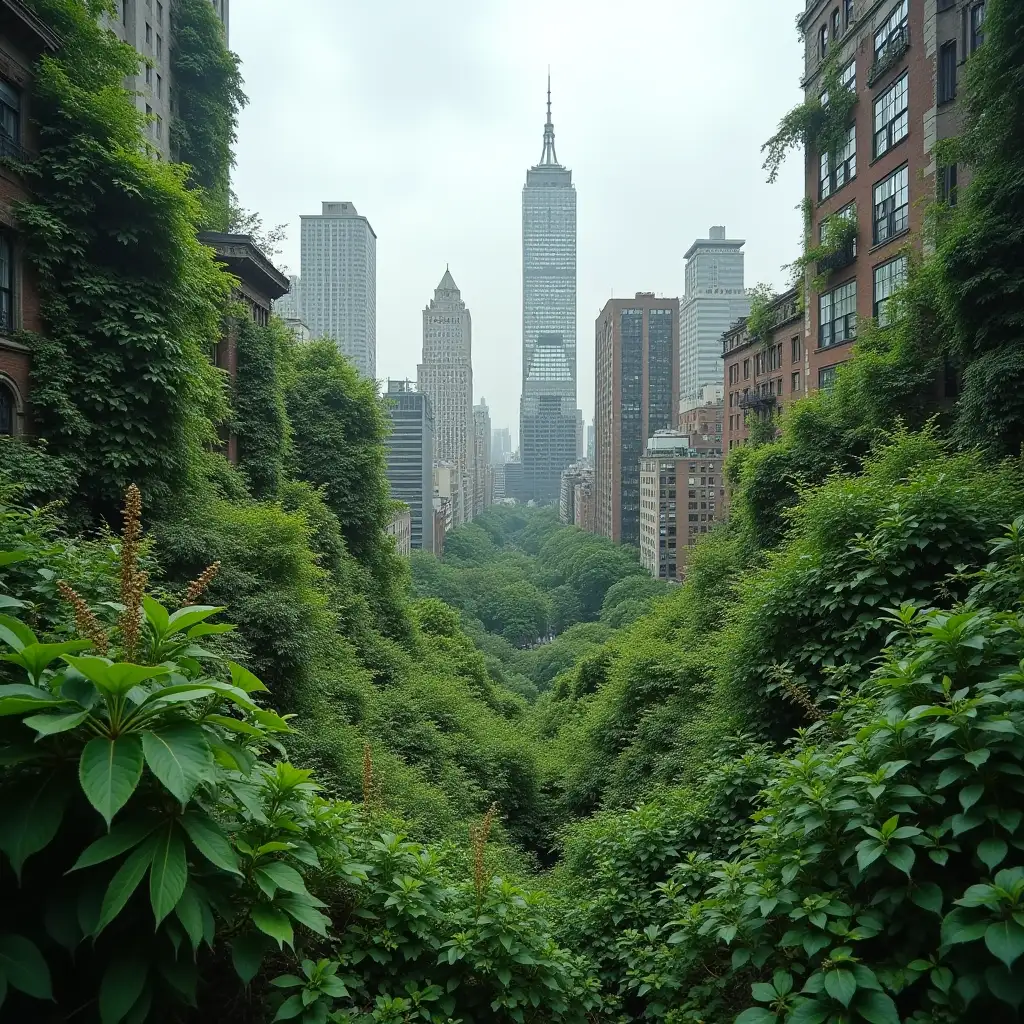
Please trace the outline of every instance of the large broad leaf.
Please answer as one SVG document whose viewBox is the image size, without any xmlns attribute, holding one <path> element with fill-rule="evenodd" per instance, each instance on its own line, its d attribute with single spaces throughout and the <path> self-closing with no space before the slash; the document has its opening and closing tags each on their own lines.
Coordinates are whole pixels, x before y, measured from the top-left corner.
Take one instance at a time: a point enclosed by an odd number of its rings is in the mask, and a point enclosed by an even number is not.
<svg viewBox="0 0 1024 1024">
<path fill-rule="evenodd" d="M 143 958 L 126 950 L 112 960 L 103 976 L 99 992 L 99 1010 L 101 1024 L 119 1024 L 126 1017 L 141 995 L 147 979 L 147 964 Z"/>
<path fill-rule="evenodd" d="M 172 635 L 183 630 L 186 630 L 215 614 L 226 609 L 222 606 L 188 606 L 174 612 L 170 617 L 167 635 Z"/>
<path fill-rule="evenodd" d="M 857 984 L 852 972 L 843 968 L 828 970 L 824 975 L 824 987 L 828 994 L 843 1004 L 847 1008 L 857 989 Z"/>
<path fill-rule="evenodd" d="M 279 898 L 276 904 L 283 909 L 298 922 L 321 936 L 326 937 L 327 930 L 331 925 L 331 920 L 308 902 L 306 898 L 299 896 L 292 896 Z"/>
<path fill-rule="evenodd" d="M 232 681 L 235 686 L 247 693 L 267 690 L 267 688 L 255 675 L 243 666 L 235 662 L 229 661 L 228 664 L 231 671 Z"/>
<path fill-rule="evenodd" d="M 1008 969 L 1012 968 L 1013 964 L 1024 952 L 1024 928 L 1011 919 L 991 924 L 986 930 L 984 938 L 987 947 L 991 953 L 1005 964 Z"/>
<path fill-rule="evenodd" d="M 270 944 L 265 936 L 259 933 L 249 933 L 236 937 L 232 942 L 232 962 L 238 975 L 245 985 L 249 984 L 258 972 L 263 959 L 270 948 Z"/>
<path fill-rule="evenodd" d="M 97 935 L 119 914 L 139 885 L 151 863 L 157 843 L 156 837 L 151 836 L 130 853 L 111 880 L 102 901 L 99 917 L 94 930 Z"/>
<path fill-rule="evenodd" d="M 207 815 L 199 811 L 190 810 L 181 816 L 180 821 L 196 849 L 208 860 L 221 869 L 237 874 L 241 874 L 238 864 L 237 857 L 228 840 L 215 821 Z"/>
<path fill-rule="evenodd" d="M 4 977 L 11 986 L 28 995 L 38 999 L 53 999 L 50 973 L 46 961 L 34 943 L 21 935 L 13 934 L 0 934 L 0 977 Z"/>
<path fill-rule="evenodd" d="M 300 994 L 294 994 L 287 999 L 282 1003 L 273 1019 L 272 1024 L 279 1021 L 291 1020 L 303 1014 L 305 1010 L 305 1005 Z"/>
<path fill-rule="evenodd" d="M 73 656 L 65 655 L 64 660 L 97 686 L 101 690 L 115 696 L 123 695 L 143 682 L 170 674 L 170 669 L 165 666 L 141 666 L 128 663 L 113 663 L 109 659 L 93 656 Z"/>
<path fill-rule="evenodd" d="M 37 732 L 37 741 L 48 736 L 72 730 L 85 721 L 89 716 L 89 710 L 60 712 L 29 716 L 23 720 L 24 724 Z"/>
<path fill-rule="evenodd" d="M 296 869 L 281 861 L 268 861 L 256 868 L 254 874 L 258 883 L 271 899 L 278 888 L 297 894 L 306 894 L 306 888 L 302 877 Z"/>
<path fill-rule="evenodd" d="M 900 1018 L 895 1004 L 889 996 L 879 991 L 860 992 L 855 1007 L 861 1017 L 873 1024 L 900 1024 Z"/>
<path fill-rule="evenodd" d="M 4 614 L 0 614 L 0 642 L 5 643 L 16 651 L 21 651 L 28 645 L 38 642 L 36 636 L 32 630 L 18 619 Z"/>
<path fill-rule="evenodd" d="M 169 623 L 169 614 L 160 602 L 148 595 L 143 595 L 143 608 L 146 618 L 158 639 L 162 639 L 167 631 Z"/>
<path fill-rule="evenodd" d="M 32 556 L 32 552 L 27 550 L 8 550 L 0 551 L 0 566 L 4 566 L 26 560 Z"/>
<path fill-rule="evenodd" d="M 142 733 L 142 741 L 146 762 L 153 773 L 182 804 L 187 803 L 198 784 L 209 777 L 213 762 L 209 744 L 201 727 L 193 723 L 182 723 Z"/>
<path fill-rule="evenodd" d="M 92 843 L 79 857 L 70 870 L 75 871 L 104 862 L 123 853 L 136 846 L 156 829 L 160 822 L 154 816 L 146 816 L 119 823 L 113 826 L 109 832 Z"/>
<path fill-rule="evenodd" d="M 143 766 L 143 754 L 142 743 L 137 735 L 127 734 L 112 740 L 105 737 L 96 737 L 88 742 L 82 752 L 79 765 L 79 776 L 82 788 L 90 802 L 104 818 L 109 826 L 115 814 L 123 807 L 134 791 L 141 777 Z"/>
<path fill-rule="evenodd" d="M 204 933 L 202 899 L 194 886 L 188 884 L 175 908 L 175 914 L 187 933 L 194 952 L 197 952 L 202 941 Z"/>
<path fill-rule="evenodd" d="M 150 899 L 157 925 L 172 911 L 183 894 L 187 881 L 188 873 L 184 842 L 178 830 L 173 824 L 169 824 L 157 837 L 150 872 Z"/>
<path fill-rule="evenodd" d="M 776 1024 L 777 1016 L 773 1013 L 763 1008 L 755 1007 L 747 1010 L 740 1014 L 735 1020 L 735 1024 Z"/>
<path fill-rule="evenodd" d="M 62 656 L 87 649 L 92 646 L 90 640 L 78 640 L 58 643 L 33 643 L 25 646 L 22 650 L 11 655 L 5 655 L 3 659 L 19 664 L 26 670 L 33 681 L 38 682 L 47 667 Z"/>
<path fill-rule="evenodd" d="M 291 923 L 287 915 L 279 908 L 266 904 L 257 904 L 250 910 L 250 915 L 255 925 L 265 934 L 276 940 L 280 948 L 286 943 L 291 946 L 293 942 L 293 931 Z"/>
<path fill-rule="evenodd" d="M 43 849 L 54 839 L 62 819 L 68 795 L 66 786 L 53 774 L 48 777 L 29 791 L 17 791 L 9 793 L 0 812 L 0 848 L 8 856 L 16 876 L 20 879 L 22 866 L 29 856 Z"/>
<path fill-rule="evenodd" d="M 4 594 L 0 594 L 0 608 L 22 608 L 26 607 L 25 603 L 9 595 Z"/>
</svg>

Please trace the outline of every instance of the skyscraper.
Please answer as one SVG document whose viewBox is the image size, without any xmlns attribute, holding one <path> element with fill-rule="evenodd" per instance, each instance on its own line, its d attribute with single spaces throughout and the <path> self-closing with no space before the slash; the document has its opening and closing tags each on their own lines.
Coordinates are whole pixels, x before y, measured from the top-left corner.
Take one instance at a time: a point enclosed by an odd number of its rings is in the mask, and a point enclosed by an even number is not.
<svg viewBox="0 0 1024 1024">
<path fill-rule="evenodd" d="M 473 406 L 474 428 L 474 472 L 475 476 L 474 497 L 475 515 L 479 515 L 486 508 L 492 504 L 493 497 L 492 482 L 493 476 L 491 464 L 491 444 L 492 434 L 490 414 L 485 400 L 481 398 L 480 404 Z"/>
<path fill-rule="evenodd" d="M 429 397 L 434 416 L 434 457 L 436 461 L 452 464 L 466 478 L 466 488 L 472 493 L 474 489 L 474 441 L 471 315 L 447 267 L 432 299 L 423 311 L 423 334 L 422 361 L 417 367 L 418 389 Z M 460 523 L 473 518 L 474 501 L 463 502 Z"/>
<path fill-rule="evenodd" d="M 722 357 L 722 336 L 735 322 L 749 313 L 750 301 L 744 286 L 744 240 L 727 239 L 725 227 L 715 226 L 710 229 L 709 238 L 696 240 L 685 255 L 685 293 L 680 306 L 679 378 L 680 412 L 701 403 L 702 388 L 710 384 L 721 385 L 723 380 Z"/>
<path fill-rule="evenodd" d="M 301 315 L 314 337 L 330 337 L 365 377 L 375 378 L 376 276 L 376 236 L 366 217 L 360 216 L 351 202 L 323 202 L 321 215 L 301 215 Z"/>
<path fill-rule="evenodd" d="M 506 455 L 511 455 L 512 450 L 511 446 L 510 429 L 506 427 L 492 429 L 491 458 L 492 465 L 503 465 Z"/>
<path fill-rule="evenodd" d="M 678 370 L 679 322 L 679 299 L 655 297 L 653 293 L 637 293 L 633 299 L 610 299 L 595 324 L 595 532 L 621 544 L 639 545 L 641 504 L 640 463 L 649 437 L 674 426 L 679 402 Z"/>
<path fill-rule="evenodd" d="M 549 77 L 546 121 L 540 162 L 528 170 L 523 195 L 523 374 L 520 420 L 520 443 L 523 471 L 522 498 L 544 501 L 558 500 L 562 471 L 576 459 L 576 196 L 571 171 L 557 162 Z"/>
<path fill-rule="evenodd" d="M 389 379 L 385 401 L 392 423 L 392 431 L 387 440 L 387 476 L 392 496 L 408 506 L 411 519 L 411 549 L 433 551 L 433 419 L 428 396 L 415 392 L 410 381 Z"/>
</svg>

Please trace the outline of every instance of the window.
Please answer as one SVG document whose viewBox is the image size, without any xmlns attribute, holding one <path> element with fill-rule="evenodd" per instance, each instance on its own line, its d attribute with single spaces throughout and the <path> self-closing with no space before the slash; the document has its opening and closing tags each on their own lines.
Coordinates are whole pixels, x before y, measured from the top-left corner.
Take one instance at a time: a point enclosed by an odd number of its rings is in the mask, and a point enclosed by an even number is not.
<svg viewBox="0 0 1024 1024">
<path fill-rule="evenodd" d="M 163 7 L 162 3 L 158 2 L 156 6 L 157 8 L 157 19 L 158 25 L 162 26 L 163 22 Z"/>
<path fill-rule="evenodd" d="M 145 81 L 147 85 L 152 85 L 152 67 L 148 65 L 145 68 Z"/>
<path fill-rule="evenodd" d="M 941 104 L 952 101 L 956 97 L 957 57 L 957 44 L 955 39 L 941 45 L 939 56 L 938 77 L 938 92 L 937 101 Z"/>
<path fill-rule="evenodd" d="M 956 163 L 940 168 L 938 177 L 939 181 L 939 197 L 940 201 L 952 207 L 957 204 L 958 192 L 958 171 Z"/>
<path fill-rule="evenodd" d="M 159 73 L 156 76 L 156 92 L 158 97 L 162 97 L 162 77 Z"/>
<path fill-rule="evenodd" d="M 875 244 L 885 242 L 909 229 L 909 204 L 908 169 L 905 165 L 873 187 L 873 236 Z"/>
<path fill-rule="evenodd" d="M 834 9 L 832 16 L 832 37 L 834 41 L 838 40 L 841 31 L 840 12 L 838 7 Z"/>
<path fill-rule="evenodd" d="M 156 53 L 158 60 L 162 55 L 162 37 L 158 34 L 156 38 Z"/>
<path fill-rule="evenodd" d="M 819 368 L 818 381 L 818 387 L 822 390 L 830 390 L 834 384 L 838 368 L 838 364 L 830 366 Z"/>
<path fill-rule="evenodd" d="M 903 256 L 876 267 L 874 271 L 874 294 L 873 313 L 880 327 L 888 326 L 890 322 L 887 311 L 889 300 L 895 290 L 905 283 L 907 276 L 907 258 Z"/>
<path fill-rule="evenodd" d="M 793 372 L 791 376 L 791 393 L 798 393 L 801 389 L 801 372 Z"/>
<path fill-rule="evenodd" d="M 852 92 L 856 92 L 856 57 L 845 66 L 839 76 L 840 84 Z M 827 107 L 829 103 L 829 92 L 826 90 L 821 93 L 819 98 L 822 107 Z"/>
<path fill-rule="evenodd" d="M 128 4 L 129 0 L 122 0 L 122 21 L 123 25 L 127 26 L 128 14 Z"/>
<path fill-rule="evenodd" d="M 20 143 L 20 93 L 7 82 L 0 80 L 0 134 L 10 139 L 16 143 Z"/>
<path fill-rule="evenodd" d="M 891 44 L 900 38 L 902 34 L 906 32 L 908 26 L 909 6 L 909 0 L 901 0 L 893 9 L 885 23 L 876 32 L 874 38 L 874 58 L 876 62 L 880 59 Z"/>
<path fill-rule="evenodd" d="M 802 339 L 798 336 L 791 338 L 791 362 L 795 364 L 799 363 L 802 358 Z"/>
<path fill-rule="evenodd" d="M 846 142 L 843 147 L 830 158 L 828 154 L 822 154 L 820 161 L 819 198 L 824 199 L 848 183 L 856 175 L 856 126 L 852 125 L 849 130 Z"/>
<path fill-rule="evenodd" d="M 856 281 L 851 281 L 833 290 L 822 294 L 819 299 L 820 320 L 819 325 L 819 348 L 827 348 L 854 339 L 856 335 Z"/>
<path fill-rule="evenodd" d="M 13 436 L 15 424 L 15 402 L 13 389 L 0 377 L 0 436 Z"/>
<path fill-rule="evenodd" d="M 907 136 L 909 123 L 908 112 L 908 74 L 905 74 L 874 102 L 874 154 L 876 158 L 882 155 Z"/>
<path fill-rule="evenodd" d="M 823 59 L 827 56 L 828 50 L 828 28 L 827 24 L 822 26 L 819 32 L 819 56 Z"/>
<path fill-rule="evenodd" d="M 145 30 L 145 41 L 147 45 L 152 46 L 152 26 L 148 23 L 146 23 Z"/>
<path fill-rule="evenodd" d="M 818 243 L 824 243 L 828 234 L 829 224 L 835 219 L 843 218 L 857 225 L 857 211 L 856 202 L 851 202 L 832 215 L 822 218 L 818 226 Z M 851 257 L 855 258 L 857 254 L 857 239 L 855 234 L 845 248 L 849 250 Z"/>
<path fill-rule="evenodd" d="M 845 16 L 845 22 L 847 29 L 854 22 L 854 0 L 844 0 Z"/>
<path fill-rule="evenodd" d="M 970 10 L 969 15 L 969 52 L 973 54 L 982 44 L 984 39 L 984 33 L 983 28 L 985 16 L 985 3 L 983 2 L 974 5 Z"/>
<path fill-rule="evenodd" d="M 747 381 L 750 377 L 750 359 L 748 358 L 743 360 L 743 379 Z"/>
<path fill-rule="evenodd" d="M 9 333 L 15 329 L 13 297 L 14 271 L 13 248 L 10 236 L 5 233 L 0 233 L 0 332 Z"/>
</svg>

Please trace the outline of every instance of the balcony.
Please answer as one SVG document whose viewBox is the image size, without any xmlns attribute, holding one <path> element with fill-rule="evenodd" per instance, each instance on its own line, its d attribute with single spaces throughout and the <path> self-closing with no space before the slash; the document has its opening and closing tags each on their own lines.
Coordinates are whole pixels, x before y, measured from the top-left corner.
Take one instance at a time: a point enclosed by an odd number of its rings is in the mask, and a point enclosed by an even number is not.
<svg viewBox="0 0 1024 1024">
<path fill-rule="evenodd" d="M 907 51 L 910 45 L 910 33 L 909 26 L 903 26 L 889 38 L 888 42 L 871 67 L 868 77 L 868 86 L 872 86 L 888 71 L 894 66 Z"/>
<path fill-rule="evenodd" d="M 816 274 L 820 277 L 825 277 L 850 265 L 855 261 L 857 254 L 857 239 L 855 234 L 841 249 L 816 262 Z"/>
<path fill-rule="evenodd" d="M 739 408 L 746 410 L 753 410 L 759 412 L 763 410 L 768 410 L 774 407 L 776 403 L 776 396 L 773 394 L 760 394 L 752 393 L 743 395 L 739 398 Z"/>
</svg>

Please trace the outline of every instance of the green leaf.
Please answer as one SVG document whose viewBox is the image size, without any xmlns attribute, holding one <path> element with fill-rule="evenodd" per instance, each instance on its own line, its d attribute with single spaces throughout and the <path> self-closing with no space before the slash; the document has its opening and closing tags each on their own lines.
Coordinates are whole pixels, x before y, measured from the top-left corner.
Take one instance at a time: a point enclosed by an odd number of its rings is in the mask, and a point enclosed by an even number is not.
<svg viewBox="0 0 1024 1024">
<path fill-rule="evenodd" d="M 915 887 L 911 894 L 911 899 L 916 905 L 941 916 L 943 898 L 941 889 L 937 884 L 930 882 L 925 882 Z"/>
<path fill-rule="evenodd" d="M 979 843 L 977 850 L 978 857 L 990 871 L 997 867 L 1005 858 L 1008 852 L 1008 845 L 1004 840 L 996 838 L 988 838 Z"/>
<path fill-rule="evenodd" d="M 830 1016 L 830 1007 L 815 1000 L 805 1000 L 797 1005 L 787 1020 L 787 1024 L 823 1024 Z"/>
<path fill-rule="evenodd" d="M 225 610 L 225 607 L 209 606 L 187 606 L 176 611 L 170 615 L 167 636 L 190 628 L 217 613 Z"/>
<path fill-rule="evenodd" d="M 303 898 L 295 896 L 278 898 L 276 905 L 286 910 L 288 914 L 298 922 L 317 934 L 326 937 L 327 930 L 331 925 L 331 920 Z"/>
<path fill-rule="evenodd" d="M 74 729 L 88 718 L 89 714 L 88 710 L 83 711 L 33 715 L 23 719 L 24 724 L 38 732 L 37 740 Z"/>
<path fill-rule="evenodd" d="M 280 908 L 264 903 L 254 905 L 251 909 L 250 915 L 257 928 L 264 933 L 277 941 L 280 948 L 286 943 L 290 946 L 293 942 L 293 931 L 291 923 L 287 915 Z"/>
<path fill-rule="evenodd" d="M 133 848 L 154 831 L 159 823 L 156 819 L 150 817 L 133 819 L 114 825 L 108 833 L 95 841 L 82 853 L 69 871 L 80 870 L 104 862 Z"/>
<path fill-rule="evenodd" d="M 305 1008 L 301 995 L 296 994 L 289 997 L 281 1006 L 273 1019 L 273 1022 L 292 1019 L 303 1013 Z"/>
<path fill-rule="evenodd" d="M 142 774 L 143 764 L 143 750 L 139 736 L 132 734 L 124 734 L 112 740 L 105 737 L 96 737 L 88 742 L 82 752 L 79 764 L 79 777 L 82 788 L 90 802 L 104 818 L 109 826 L 116 813 L 123 807 L 137 787 Z"/>
<path fill-rule="evenodd" d="M 208 778 L 212 764 L 212 756 L 208 742 L 201 727 L 193 723 L 182 723 L 164 727 L 157 730 L 143 732 L 142 741 L 146 762 L 150 769 L 171 793 L 183 804 L 187 803 L 198 784 Z"/>
<path fill-rule="evenodd" d="M 858 867 L 862 872 L 881 856 L 884 851 L 884 847 L 876 843 L 867 845 L 861 846 L 857 853 L 857 861 Z"/>
<path fill-rule="evenodd" d="M 217 867 L 235 874 L 240 874 L 237 857 L 228 840 L 215 821 L 207 815 L 199 811 L 191 809 L 181 816 L 180 821 L 196 849 L 208 860 Z"/>
<path fill-rule="evenodd" d="M 0 566 L 5 566 L 29 559 L 34 554 L 30 551 L 21 549 L 23 550 L 8 550 L 0 551 Z"/>
<path fill-rule="evenodd" d="M 775 1014 L 761 1007 L 753 1007 L 740 1014 L 735 1020 L 735 1024 L 776 1024 L 777 1018 Z"/>
<path fill-rule="evenodd" d="M 786 971 L 778 970 L 773 973 L 773 986 L 776 993 L 781 996 L 785 996 L 791 992 L 793 987 L 793 981 L 792 976 Z"/>
<path fill-rule="evenodd" d="M 203 939 L 204 931 L 202 905 L 202 901 L 195 887 L 190 884 L 185 889 L 175 908 L 175 913 L 188 935 L 194 952 L 197 952 Z"/>
<path fill-rule="evenodd" d="M 1020 977 L 1020 972 L 1011 972 L 1001 965 L 994 965 L 985 971 L 985 979 L 988 988 L 999 1000 L 1008 1004 L 1016 1009 L 1024 1002 L 1024 978 Z"/>
<path fill-rule="evenodd" d="M 0 935 L 0 976 L 14 988 L 36 999 L 53 1000 L 50 971 L 46 962 L 36 945 L 24 936 L 9 933 Z"/>
<path fill-rule="evenodd" d="M 970 810 L 970 809 L 984 793 L 984 786 L 980 784 L 977 784 L 965 787 L 959 792 L 959 801 L 965 812 Z"/>
<path fill-rule="evenodd" d="M 231 671 L 232 681 L 233 685 L 247 693 L 262 691 L 267 691 L 267 687 L 251 672 L 243 666 L 230 660 L 228 664 Z"/>
<path fill-rule="evenodd" d="M 990 952 L 1001 961 L 1010 969 L 1024 951 L 1024 928 L 1011 919 L 990 924 L 985 933 L 985 943 Z"/>
<path fill-rule="evenodd" d="M 974 941 L 981 938 L 985 933 L 988 921 L 973 921 L 963 910 L 957 909 L 947 915 L 943 920 L 941 927 L 941 940 L 944 945 L 952 945 Z"/>
<path fill-rule="evenodd" d="M 67 705 L 65 701 L 46 696 L 46 691 L 38 690 L 39 697 L 32 696 L 27 694 L 23 696 L 0 696 L 0 717 L 7 717 L 15 715 L 21 715 L 27 712 L 39 712 L 49 708 L 62 707 Z M 4 660 L 4 656 L 0 656 L 0 660 Z"/>
<path fill-rule="evenodd" d="M 64 656 L 64 660 L 71 665 L 103 691 L 115 696 L 123 695 L 133 688 L 148 680 L 162 677 L 171 673 L 167 666 L 141 666 L 128 663 L 114 663 L 105 658 L 94 656 Z"/>
<path fill-rule="evenodd" d="M 110 963 L 103 977 L 99 992 L 99 1008 L 101 1024 L 118 1024 L 126 1017 L 141 995 L 147 979 L 147 965 L 144 959 L 129 952 L 125 952 L 115 957 Z"/>
<path fill-rule="evenodd" d="M 162 604 L 149 595 L 144 595 L 142 601 L 146 618 L 151 626 L 158 640 L 162 640 L 166 634 L 169 623 L 169 614 Z"/>
<path fill-rule="evenodd" d="M 291 893 L 306 894 L 306 888 L 302 877 L 296 869 L 281 861 L 272 861 L 261 864 L 254 874 L 261 875 L 271 883 L 271 891 L 267 894 L 272 897 L 275 889 L 280 888 Z"/>
<path fill-rule="evenodd" d="M 913 849 L 908 846 L 899 846 L 891 848 L 887 851 L 886 856 L 887 861 L 895 867 L 909 876 L 915 861 L 915 854 Z"/>
<path fill-rule="evenodd" d="M 26 603 L 5 594 L 0 594 L 0 608 L 26 608 Z"/>
<path fill-rule="evenodd" d="M 824 986 L 827 993 L 847 1007 L 857 990 L 857 984 L 852 972 L 842 968 L 827 971 L 824 976 Z"/>
<path fill-rule="evenodd" d="M 64 655 L 87 649 L 93 645 L 87 640 L 77 640 L 58 643 L 34 643 L 26 645 L 21 651 L 15 654 L 5 656 L 5 659 L 23 666 L 33 681 L 38 682 L 46 668 L 54 661 Z"/>
<path fill-rule="evenodd" d="M 67 790 L 54 772 L 29 792 L 16 795 L 14 791 L 6 795 L 5 806 L 0 806 L 0 849 L 6 854 L 17 877 L 20 882 L 22 868 L 28 857 L 42 850 L 52 842 L 60 826 L 68 796 Z"/>
<path fill-rule="evenodd" d="M 763 983 L 754 983 L 751 988 L 753 998 L 759 1002 L 767 1003 L 771 1003 L 778 997 L 775 989 L 772 984 Z"/>
<path fill-rule="evenodd" d="M 184 843 L 180 834 L 173 824 L 168 824 L 161 834 L 157 836 L 150 873 L 150 899 L 157 926 L 174 909 L 185 889 L 188 873 Z"/>
<path fill-rule="evenodd" d="M 151 863 L 156 846 L 156 838 L 150 837 L 130 853 L 111 880 L 104 895 L 99 917 L 94 932 L 96 936 L 112 921 L 118 916 L 139 885 Z"/>
<path fill-rule="evenodd" d="M 0 640 L 5 643 L 16 651 L 21 651 L 27 646 L 37 642 L 37 638 L 32 630 L 18 619 L 4 614 L 0 614 Z"/>
<path fill-rule="evenodd" d="M 232 942 L 232 961 L 236 971 L 244 985 L 248 986 L 258 972 L 263 959 L 269 948 L 268 940 L 261 934 L 255 933 L 249 933 L 236 937 Z"/>
<path fill-rule="evenodd" d="M 856 1005 L 856 1011 L 865 1019 L 873 1024 L 900 1024 L 900 1018 L 895 1004 L 889 996 L 879 991 L 869 991 L 860 993 Z"/>
</svg>

